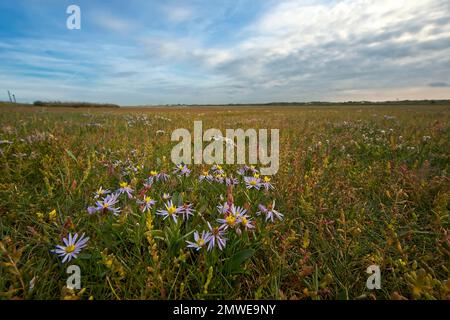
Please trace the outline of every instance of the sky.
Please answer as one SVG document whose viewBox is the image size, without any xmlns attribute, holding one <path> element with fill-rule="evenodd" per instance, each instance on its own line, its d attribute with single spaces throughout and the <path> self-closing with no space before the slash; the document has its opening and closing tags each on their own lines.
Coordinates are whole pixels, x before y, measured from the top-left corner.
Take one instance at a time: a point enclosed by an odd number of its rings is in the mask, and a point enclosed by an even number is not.
<svg viewBox="0 0 450 320">
<path fill-rule="evenodd" d="M 13 91 L 19 103 L 45 100 L 104 102 L 126 105 L 249 103 L 308 101 L 377 101 L 402 99 L 450 99 L 450 1 L 446 0 L 210 0 L 161 1 L 143 0 L 70 0 L 2 0 L 0 4 L 0 100 L 8 100 L 7 90 Z M 65 21 L 71 16 L 66 12 L 68 5 L 78 5 L 81 11 L 81 29 L 69 30 Z"/>
</svg>

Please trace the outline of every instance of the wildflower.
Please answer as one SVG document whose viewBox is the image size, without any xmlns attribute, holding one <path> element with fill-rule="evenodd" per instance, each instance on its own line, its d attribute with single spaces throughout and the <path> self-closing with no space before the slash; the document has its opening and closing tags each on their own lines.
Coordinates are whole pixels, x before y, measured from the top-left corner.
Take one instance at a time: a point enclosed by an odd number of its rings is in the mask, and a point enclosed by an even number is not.
<svg viewBox="0 0 450 320">
<path fill-rule="evenodd" d="M 238 222 L 236 216 L 230 214 L 226 216 L 225 219 L 218 219 L 217 221 L 222 224 L 220 228 L 224 230 L 226 230 L 230 227 L 231 228 L 235 227 Z"/>
<path fill-rule="evenodd" d="M 87 209 L 88 213 L 89 214 L 91 215 L 98 211 L 97 207 L 91 206 L 90 205 Z"/>
<path fill-rule="evenodd" d="M 194 241 L 196 242 L 186 241 L 188 244 L 187 248 L 194 248 L 198 251 L 203 248 L 206 244 L 206 240 L 208 239 L 210 235 L 205 231 L 204 230 L 200 236 L 196 230 L 194 233 Z"/>
<path fill-rule="evenodd" d="M 249 169 L 250 168 L 246 165 L 244 165 L 244 166 L 239 169 L 238 169 L 237 173 L 242 176 L 242 175 L 246 175 L 245 174 Z"/>
<path fill-rule="evenodd" d="M 225 230 L 229 228 L 233 228 L 237 226 L 241 221 L 241 217 L 245 215 L 246 211 L 245 209 L 232 205 L 229 208 L 227 216 L 223 219 L 218 219 L 217 221 L 222 224 L 221 229 Z"/>
<path fill-rule="evenodd" d="M 190 175 L 191 171 L 187 166 L 188 165 L 182 164 L 178 164 L 180 165 L 177 165 L 173 173 L 177 174 L 179 176 L 184 176 L 186 177 Z"/>
<path fill-rule="evenodd" d="M 141 205 L 141 208 L 142 212 L 148 211 L 155 205 L 156 201 L 152 199 L 148 196 L 145 196 L 143 200 L 138 200 L 137 203 Z"/>
<path fill-rule="evenodd" d="M 260 172 L 256 169 L 256 167 L 252 165 L 249 167 L 248 166 L 248 170 L 252 172 L 253 174 L 258 173 Z"/>
<path fill-rule="evenodd" d="M 283 214 L 274 209 L 275 205 L 275 201 L 273 201 L 273 203 L 267 207 L 261 204 L 258 205 L 258 207 L 260 211 L 257 212 L 257 214 L 261 214 L 262 213 L 266 215 L 266 221 L 270 219 L 273 223 L 275 217 L 282 221 L 283 217 Z"/>
<path fill-rule="evenodd" d="M 216 174 L 214 177 L 214 181 L 221 184 L 222 183 L 224 182 L 225 175 L 223 174 Z"/>
<path fill-rule="evenodd" d="M 224 170 L 223 170 L 222 166 L 218 165 L 214 165 L 211 169 L 212 170 L 214 174 L 219 175 L 220 175 L 224 174 Z"/>
<path fill-rule="evenodd" d="M 246 188 L 248 189 L 252 189 L 253 188 L 259 190 L 261 186 L 261 180 L 260 178 L 252 177 L 244 177 L 244 180 L 246 184 Z"/>
<path fill-rule="evenodd" d="M 40 212 L 37 212 L 36 215 L 38 219 L 39 220 L 43 220 L 44 218 L 44 214 Z"/>
<path fill-rule="evenodd" d="M 239 222 L 246 230 L 254 228 L 253 222 L 250 219 L 248 215 L 242 215 L 238 217 Z"/>
<path fill-rule="evenodd" d="M 100 186 L 98 190 L 95 192 L 94 193 L 94 199 L 97 199 L 104 196 L 105 195 L 111 193 L 111 191 L 107 189 L 106 190 L 104 189 Z"/>
<path fill-rule="evenodd" d="M 181 209 L 174 206 L 172 200 L 171 200 L 166 203 L 165 204 L 165 209 L 158 210 L 157 213 L 158 215 L 162 215 L 164 217 L 164 221 L 167 217 L 171 217 L 174 221 L 176 224 L 177 220 L 177 216 Z"/>
<path fill-rule="evenodd" d="M 262 181 L 262 187 L 266 190 L 274 189 L 273 185 L 270 183 L 271 179 L 270 177 L 266 176 L 265 176 Z"/>
<path fill-rule="evenodd" d="M 225 177 L 225 182 L 226 186 L 237 185 L 239 184 L 239 180 L 235 178 L 231 177 L 227 177 L 226 179 Z"/>
<path fill-rule="evenodd" d="M 120 182 L 120 187 L 117 191 L 118 194 L 120 195 L 124 193 L 126 193 L 130 199 L 133 197 L 132 194 L 134 190 L 131 188 L 127 182 Z"/>
<path fill-rule="evenodd" d="M 179 207 L 179 214 L 183 216 L 183 220 L 188 220 L 188 219 L 191 214 L 192 216 L 195 211 L 192 204 L 184 204 L 183 206 Z"/>
<path fill-rule="evenodd" d="M 206 242 L 208 245 L 208 251 L 211 251 L 217 243 L 218 248 L 221 250 L 225 247 L 227 239 L 224 237 L 225 233 L 221 228 L 217 227 L 212 227 L 208 221 L 208 227 L 210 231 L 209 234 L 208 239 L 207 237 Z"/>
<path fill-rule="evenodd" d="M 167 174 L 163 172 L 159 172 L 155 170 L 152 170 L 148 179 L 148 180 L 150 183 L 151 184 L 156 181 L 163 181 L 163 182 L 168 180 L 170 176 Z"/>
<path fill-rule="evenodd" d="M 168 180 L 169 180 L 170 176 L 164 172 L 160 172 L 157 176 L 157 180 L 160 181 L 164 182 Z"/>
<path fill-rule="evenodd" d="M 200 173 L 199 180 L 201 182 L 205 180 L 207 181 L 211 181 L 213 180 L 213 176 L 207 171 L 203 171 L 201 175 Z"/>
<path fill-rule="evenodd" d="M 89 237 L 84 237 L 84 232 L 78 240 L 78 232 L 72 238 L 72 234 L 69 233 L 69 237 L 63 239 L 65 246 L 56 245 L 56 249 L 52 250 L 51 252 L 56 254 L 60 256 L 60 257 L 64 257 L 62 261 L 63 263 L 71 261 L 72 258 L 77 258 L 77 255 L 80 253 L 81 249 L 85 247 Z"/>
<path fill-rule="evenodd" d="M 104 211 L 102 212 L 108 211 L 112 212 L 114 215 L 118 215 L 120 212 L 120 208 L 116 208 L 114 207 L 115 205 L 118 201 L 118 194 L 108 194 L 103 200 L 99 201 L 96 202 L 97 208 L 96 206 L 96 211 Z M 88 207 L 88 211 L 89 213 L 89 209 Z"/>
<path fill-rule="evenodd" d="M 218 211 L 222 214 L 227 214 L 231 209 L 231 205 L 230 205 L 226 202 L 222 205 L 218 205 L 217 207 Z"/>
<path fill-rule="evenodd" d="M 55 209 L 53 210 L 52 211 L 48 213 L 49 220 L 52 221 L 56 220 L 57 214 L 56 210 Z"/>
</svg>

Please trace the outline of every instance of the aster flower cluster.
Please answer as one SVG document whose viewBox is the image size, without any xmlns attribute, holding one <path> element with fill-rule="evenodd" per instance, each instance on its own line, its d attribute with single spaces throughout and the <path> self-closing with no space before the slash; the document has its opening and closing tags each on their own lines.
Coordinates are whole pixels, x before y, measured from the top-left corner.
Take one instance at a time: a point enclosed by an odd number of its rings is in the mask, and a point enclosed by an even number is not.
<svg viewBox="0 0 450 320">
<path fill-rule="evenodd" d="M 157 226 L 183 229 L 192 238 L 186 241 L 186 247 L 199 251 L 204 250 L 210 252 L 216 248 L 222 252 L 227 246 L 245 233 L 257 232 L 260 223 L 274 222 L 283 219 L 283 214 L 275 209 L 275 200 L 268 204 L 262 203 L 245 203 L 239 205 L 233 201 L 233 188 L 240 188 L 245 193 L 251 190 L 273 190 L 274 188 L 269 177 L 260 177 L 259 171 L 254 166 L 245 166 L 239 169 L 236 177 L 227 173 L 221 165 L 215 165 L 208 169 L 201 172 L 197 179 L 202 183 L 215 183 L 225 186 L 227 190 L 227 198 L 226 202 L 221 194 L 221 203 L 209 211 L 205 220 L 204 209 L 197 211 L 195 202 L 186 201 L 178 192 L 172 194 L 165 192 L 174 181 L 172 177 L 184 178 L 189 177 L 192 173 L 191 169 L 185 164 L 175 165 L 171 175 L 164 171 L 151 170 L 139 185 L 134 178 L 129 181 L 120 181 L 115 188 L 105 188 L 101 185 L 93 194 L 92 200 L 94 205 L 88 207 L 87 212 L 91 215 L 97 214 L 119 216 L 123 212 L 123 208 L 136 208 L 144 214 L 161 217 L 155 221 Z M 63 239 L 64 245 L 57 245 L 53 252 L 63 258 L 63 263 L 75 258 L 86 245 L 89 238 L 76 234 Z M 259 201 L 269 194 L 256 192 L 254 201 Z M 260 222 L 255 221 L 261 216 Z"/>
</svg>

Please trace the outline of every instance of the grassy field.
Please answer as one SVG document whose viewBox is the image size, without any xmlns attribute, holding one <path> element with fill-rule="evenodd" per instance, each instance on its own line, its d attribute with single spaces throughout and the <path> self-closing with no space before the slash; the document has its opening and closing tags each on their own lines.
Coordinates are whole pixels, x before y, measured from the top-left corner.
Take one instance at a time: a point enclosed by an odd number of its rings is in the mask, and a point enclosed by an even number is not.
<svg viewBox="0 0 450 320">
<path fill-rule="evenodd" d="M 450 106 L 355 106 L 338 107 L 164 108 L 83 109 L 4 106 L 0 107 L 0 299 L 411 299 L 450 299 L 449 251 L 450 161 Z M 272 179 L 273 191 L 247 189 L 241 176 L 236 173 L 238 166 L 223 166 L 224 174 L 238 178 L 238 184 L 231 189 L 219 182 L 198 181 L 203 171 L 214 172 L 209 166 L 188 166 L 192 171 L 188 177 L 174 175 L 169 153 L 175 144 L 170 141 L 170 133 L 177 128 L 193 129 L 193 120 L 202 120 L 204 128 L 280 128 L 280 170 Z M 199 240 L 200 249 L 188 248 L 188 241 L 194 242 L 194 232 L 208 231 L 208 222 L 215 228 L 224 216 L 216 207 L 231 202 L 247 211 L 247 225 L 243 222 L 226 230 L 227 245 L 221 250 L 217 247 L 209 251 Z M 117 216 L 107 209 L 89 213 L 87 209 L 103 198 L 93 196 L 99 187 L 115 191 L 125 186 L 125 181 L 133 191 L 130 197 L 122 193 L 114 205 L 122 210 Z M 64 244 L 62 239 L 75 232 L 91 238 L 76 259 L 64 263 L 52 250 Z M 192 216 L 165 219 L 158 213 L 168 201 L 168 193 L 175 206 L 191 205 L 196 210 Z M 81 290 L 66 289 L 66 267 L 72 264 L 79 265 L 81 272 Z M 373 264 L 381 266 L 381 290 L 368 290 L 366 268 Z M 266 220 L 266 212 L 257 215 L 259 203 L 269 209 L 274 200 L 281 219 Z M 157 201 L 148 211 L 143 212 L 141 203 L 146 195 Z M 152 180 L 153 171 L 170 175 L 167 181 Z"/>
</svg>

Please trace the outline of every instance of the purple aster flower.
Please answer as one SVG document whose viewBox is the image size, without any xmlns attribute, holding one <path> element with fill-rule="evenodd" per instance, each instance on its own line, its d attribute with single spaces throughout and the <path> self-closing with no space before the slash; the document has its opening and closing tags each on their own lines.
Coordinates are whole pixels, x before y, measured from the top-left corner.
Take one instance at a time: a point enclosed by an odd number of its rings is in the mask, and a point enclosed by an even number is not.
<svg viewBox="0 0 450 320">
<path fill-rule="evenodd" d="M 270 205 L 267 207 L 261 204 L 258 205 L 258 207 L 260 211 L 257 212 L 257 214 L 261 214 L 261 213 L 266 215 L 266 221 L 270 220 L 269 219 L 273 222 L 274 222 L 274 217 L 279 218 L 277 219 L 282 220 L 283 218 L 283 214 L 274 209 L 275 205 L 275 201 L 273 201 L 272 205 Z"/>
<path fill-rule="evenodd" d="M 132 194 L 134 190 L 131 188 L 127 182 L 120 182 L 120 187 L 117 191 L 118 194 L 120 195 L 124 193 L 126 193 L 129 199 L 130 197 L 130 200 L 133 196 Z"/>
<path fill-rule="evenodd" d="M 244 180 L 246 184 L 246 188 L 248 189 L 252 189 L 253 188 L 259 190 L 261 186 L 261 179 L 257 177 L 244 177 Z"/>
<path fill-rule="evenodd" d="M 220 183 L 218 184 L 222 184 L 225 180 L 225 178 L 223 174 L 215 174 L 213 178 L 215 182 Z"/>
<path fill-rule="evenodd" d="M 107 189 L 106 190 L 104 189 L 100 186 L 98 190 L 95 192 L 94 193 L 94 199 L 97 199 L 106 195 L 110 193 L 111 193 L 111 191 Z"/>
<path fill-rule="evenodd" d="M 211 251 L 214 247 L 216 244 L 220 250 L 223 250 L 226 244 L 227 239 L 224 237 L 225 233 L 226 232 L 219 227 L 212 227 L 208 221 L 208 227 L 210 231 L 209 233 L 209 237 L 205 240 L 208 245 L 208 251 Z"/>
<path fill-rule="evenodd" d="M 270 183 L 271 179 L 271 178 L 267 176 L 266 175 L 263 179 L 261 184 L 264 189 L 267 190 L 274 189 L 273 185 Z"/>
<path fill-rule="evenodd" d="M 205 247 L 207 239 L 208 239 L 210 235 L 205 231 L 204 230 L 200 236 L 196 230 L 194 233 L 194 242 L 189 241 L 185 241 L 188 243 L 188 248 L 193 248 L 197 250 L 198 251 L 204 247 Z"/>
<path fill-rule="evenodd" d="M 224 173 L 224 171 L 221 165 L 214 165 L 211 169 L 214 174 L 217 175 L 223 175 Z"/>
<path fill-rule="evenodd" d="M 96 202 L 97 207 L 96 208 L 97 211 L 104 211 L 102 212 L 108 211 L 112 212 L 114 215 L 118 215 L 120 212 L 120 208 L 116 208 L 114 207 L 118 201 L 118 194 L 110 194 L 105 197 L 105 198 L 101 200 Z"/>
<path fill-rule="evenodd" d="M 165 182 L 169 180 L 170 178 L 170 176 L 164 172 L 160 172 L 157 176 L 156 179 L 159 181 Z"/>
<path fill-rule="evenodd" d="M 179 210 L 179 214 L 183 216 L 183 220 L 188 220 L 190 215 L 193 215 L 195 211 L 193 208 L 193 204 L 184 204 L 178 208 Z"/>
<path fill-rule="evenodd" d="M 238 185 L 239 184 L 239 180 L 236 178 L 231 177 L 227 177 L 226 179 L 225 177 L 225 184 L 228 186 L 234 185 Z"/>
<path fill-rule="evenodd" d="M 249 169 L 250 168 L 246 165 L 244 165 L 244 166 L 238 169 L 237 172 L 238 174 L 242 176 L 246 174 L 246 173 Z"/>
<path fill-rule="evenodd" d="M 63 238 L 64 245 L 56 245 L 56 249 L 50 251 L 56 254 L 61 257 L 64 257 L 62 263 L 68 262 L 76 258 L 79 253 L 80 253 L 81 249 L 85 247 L 90 237 L 84 237 L 84 232 L 78 240 L 78 232 L 73 237 L 70 232 L 68 238 Z"/>
<path fill-rule="evenodd" d="M 207 181 L 211 181 L 209 182 L 213 181 L 214 178 L 213 177 L 208 171 L 203 171 L 201 175 L 200 173 L 199 180 L 200 182 L 205 181 L 205 180 Z"/>
<path fill-rule="evenodd" d="M 174 220 L 175 224 L 177 221 L 177 217 L 181 209 L 174 206 L 172 200 L 169 201 L 163 205 L 165 205 L 165 209 L 161 209 L 157 211 L 157 214 L 163 216 L 164 220 L 168 217 L 170 217 Z"/>
<path fill-rule="evenodd" d="M 143 200 L 138 200 L 137 203 L 141 205 L 141 208 L 142 212 L 148 211 L 155 205 L 156 201 L 152 199 L 148 196 L 145 196 Z"/>
<path fill-rule="evenodd" d="M 247 230 L 249 229 L 253 229 L 254 227 L 254 225 L 249 216 L 245 214 L 238 216 L 238 220 L 241 225 Z"/>
<path fill-rule="evenodd" d="M 222 205 L 221 204 L 217 206 L 218 211 L 222 214 L 226 215 L 231 209 L 231 205 L 226 202 Z"/>
<path fill-rule="evenodd" d="M 233 205 L 230 206 L 228 212 L 225 217 L 226 218 L 216 220 L 221 224 L 221 229 L 226 230 L 229 228 L 235 228 L 241 221 L 241 216 L 245 216 L 246 210 L 240 207 L 237 207 Z"/>
<path fill-rule="evenodd" d="M 182 164 L 178 164 L 173 172 L 173 173 L 178 175 L 179 176 L 184 176 L 186 177 L 190 175 L 191 171 L 187 166 L 188 165 Z"/>
<path fill-rule="evenodd" d="M 92 215 L 93 214 L 97 212 L 98 210 L 98 208 L 93 206 L 89 206 L 87 209 L 88 214 Z"/>
</svg>

